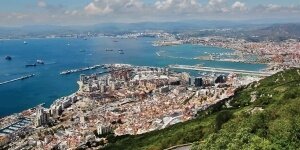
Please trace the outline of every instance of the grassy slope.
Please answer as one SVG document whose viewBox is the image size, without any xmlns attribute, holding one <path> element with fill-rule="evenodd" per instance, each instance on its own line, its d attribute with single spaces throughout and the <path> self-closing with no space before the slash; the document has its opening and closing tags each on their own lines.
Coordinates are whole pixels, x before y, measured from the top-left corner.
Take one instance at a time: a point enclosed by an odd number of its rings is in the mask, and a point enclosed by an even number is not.
<svg viewBox="0 0 300 150">
<path fill-rule="evenodd" d="M 175 145 L 194 142 L 193 149 L 282 149 L 293 149 L 300 148 L 300 115 L 300 76 L 295 68 L 284 72 L 278 73 L 259 82 L 250 85 L 241 90 L 231 99 L 230 103 L 233 107 L 229 109 L 224 107 L 222 103 L 204 112 L 200 113 L 198 118 L 187 122 L 177 124 L 162 130 L 134 136 L 110 137 L 109 141 L 113 144 L 109 144 L 105 149 L 155 149 L 164 149 Z M 250 95 L 256 91 L 257 99 L 255 102 L 251 103 Z M 265 109 L 262 111 L 257 111 L 251 114 L 251 110 L 256 107 Z"/>
</svg>

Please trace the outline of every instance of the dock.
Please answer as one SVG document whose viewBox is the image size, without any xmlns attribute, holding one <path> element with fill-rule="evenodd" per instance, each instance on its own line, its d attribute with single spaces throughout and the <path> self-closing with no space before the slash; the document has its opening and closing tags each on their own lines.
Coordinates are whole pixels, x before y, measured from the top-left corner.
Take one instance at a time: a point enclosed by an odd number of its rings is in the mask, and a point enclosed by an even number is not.
<svg viewBox="0 0 300 150">
<path fill-rule="evenodd" d="M 94 66 L 82 68 L 77 69 L 67 70 L 61 72 L 60 75 L 67 75 L 73 73 L 81 72 L 85 71 L 92 70 L 104 67 L 104 65 L 94 65 Z"/>
<path fill-rule="evenodd" d="M 182 65 L 169 65 L 169 68 L 176 69 L 190 70 L 199 71 L 211 72 L 228 73 L 243 74 L 248 75 L 261 76 L 268 77 L 266 76 L 270 76 L 273 74 L 270 72 L 252 71 L 246 70 L 231 69 L 223 68 L 218 68 L 208 67 L 198 66 Z"/>
<path fill-rule="evenodd" d="M 103 71 L 101 72 L 96 73 L 93 75 L 100 75 L 108 73 L 110 73 L 110 71 Z"/>
<path fill-rule="evenodd" d="M 17 81 L 22 80 L 24 80 L 35 76 L 35 74 L 33 74 L 24 76 L 18 78 L 3 82 L 0 83 L 0 85 L 2 85 Z"/>
</svg>

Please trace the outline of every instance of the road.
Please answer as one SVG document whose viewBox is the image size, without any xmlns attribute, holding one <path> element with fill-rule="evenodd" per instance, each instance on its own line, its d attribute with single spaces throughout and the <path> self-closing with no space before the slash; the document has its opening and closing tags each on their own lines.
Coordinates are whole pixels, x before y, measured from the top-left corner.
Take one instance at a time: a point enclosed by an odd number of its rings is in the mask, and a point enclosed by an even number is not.
<svg viewBox="0 0 300 150">
<path fill-rule="evenodd" d="M 169 68 L 177 69 L 190 70 L 202 71 L 211 72 L 228 73 L 244 74 L 248 75 L 261 76 L 269 76 L 273 74 L 269 72 L 252 71 L 246 70 L 231 69 L 221 68 L 204 67 L 200 66 L 198 66 L 182 65 L 169 65 Z"/>
</svg>

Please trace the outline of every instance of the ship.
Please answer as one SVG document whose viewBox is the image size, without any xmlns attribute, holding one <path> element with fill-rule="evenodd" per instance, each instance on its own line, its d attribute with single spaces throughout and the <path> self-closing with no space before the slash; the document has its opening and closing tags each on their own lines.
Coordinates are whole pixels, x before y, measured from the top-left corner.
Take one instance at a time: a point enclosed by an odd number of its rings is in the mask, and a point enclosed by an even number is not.
<svg viewBox="0 0 300 150">
<path fill-rule="evenodd" d="M 37 60 L 36 63 L 39 64 L 44 65 L 44 61 L 40 60 Z"/>
<path fill-rule="evenodd" d="M 11 59 L 12 61 L 12 57 L 10 56 L 6 56 L 5 59 L 10 61 Z"/>
<path fill-rule="evenodd" d="M 28 64 L 24 66 L 26 67 L 36 67 L 38 65 L 35 63 L 33 64 Z"/>
<path fill-rule="evenodd" d="M 106 48 L 105 51 L 113 51 L 113 49 L 110 49 Z"/>
</svg>

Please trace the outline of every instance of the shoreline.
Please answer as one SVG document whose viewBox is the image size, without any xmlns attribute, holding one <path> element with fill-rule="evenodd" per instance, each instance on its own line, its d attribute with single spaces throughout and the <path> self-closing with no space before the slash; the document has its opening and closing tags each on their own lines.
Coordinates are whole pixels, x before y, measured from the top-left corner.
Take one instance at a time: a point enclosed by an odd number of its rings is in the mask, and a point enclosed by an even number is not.
<svg viewBox="0 0 300 150">
<path fill-rule="evenodd" d="M 209 60 L 201 59 L 200 59 L 197 57 L 193 58 L 190 59 L 192 59 L 208 61 L 212 61 L 227 62 L 231 62 L 240 63 L 249 64 L 266 65 L 266 68 L 260 70 L 278 71 L 282 70 L 280 69 L 274 70 L 271 68 L 275 68 L 280 64 L 268 62 L 251 62 L 235 60 L 229 61 L 217 60 L 213 60 L 207 59 Z M 179 44 L 167 45 L 168 46 L 188 45 L 204 46 L 206 47 L 217 48 L 221 48 L 226 50 L 230 50 L 238 52 L 243 52 L 245 51 L 234 48 L 220 46 L 216 45 L 206 44 L 198 43 L 200 44 L 190 43 L 183 43 Z M 159 45 L 160 44 L 156 45 L 152 45 L 155 47 L 166 47 L 166 45 Z M 164 57 L 176 58 L 181 59 L 181 57 L 165 56 Z M 258 55 L 258 54 L 250 53 L 253 55 L 259 56 Z M 159 56 L 162 57 L 164 56 Z M 295 66 L 290 66 L 293 67 Z"/>
<path fill-rule="evenodd" d="M 14 112 L 10 114 L 6 115 L 1 115 L 0 119 L 1 118 L 5 118 L 4 117 L 12 115 L 16 113 L 20 113 L 24 111 L 25 110 L 21 110 L 18 112 Z M 50 106 L 54 101 L 55 100 L 50 100 L 48 101 L 47 102 L 47 107 L 49 105 Z M 195 59 L 193 58 L 185 58 L 181 57 L 178 59 Z M 35 106 L 34 104 L 33 106 L 26 108 L 29 109 L 36 107 Z M 191 44 L 194 45 L 200 45 L 198 44 Z M 160 57 L 163 57 L 163 55 L 160 55 Z M 238 62 L 241 63 L 245 63 L 243 62 Z M 219 60 L 215 60 L 213 61 L 217 61 Z M 75 93 L 73 92 L 69 94 Z M 61 96 L 64 97 L 64 95 Z M 268 68 L 263 68 L 266 69 Z"/>
<path fill-rule="evenodd" d="M 190 75 L 184 72 L 178 73 L 174 72 L 168 67 L 163 68 L 146 66 L 139 66 L 124 64 L 111 64 L 112 73 L 106 76 L 98 76 L 95 74 L 85 76 L 81 75 L 78 82 L 79 88 L 71 94 L 54 100 L 50 107 L 40 108 L 41 104 L 17 114 L 6 117 L 13 117 L 18 121 L 20 116 L 31 119 L 28 127 L 33 129 L 34 134 L 29 137 L 40 137 L 36 131 L 44 132 L 53 127 L 61 130 L 61 138 L 76 139 L 76 132 L 86 132 L 90 134 L 81 137 L 86 138 L 92 136 L 95 129 L 104 128 L 111 131 L 116 135 L 123 135 L 128 134 L 135 135 L 161 129 L 180 122 L 184 122 L 192 119 L 195 113 L 201 110 L 209 108 L 212 105 L 219 103 L 233 95 L 236 88 L 244 84 L 249 84 L 262 78 L 258 77 L 242 77 L 238 79 L 231 75 L 225 83 L 231 85 L 229 88 L 211 86 L 210 83 L 203 85 L 209 87 L 209 89 L 199 89 L 198 86 L 188 83 L 187 78 Z M 214 79 L 219 78 L 217 74 L 212 76 L 203 78 L 206 81 L 215 83 Z M 41 112 L 50 118 L 45 121 L 51 124 L 43 123 L 39 123 L 39 119 L 44 116 L 39 113 Z M 164 108 L 164 112 L 157 111 L 154 117 L 148 114 Z M 113 126 L 112 121 L 118 122 L 126 121 L 128 123 L 118 123 L 118 126 Z M 152 88 L 154 95 L 147 97 L 147 96 Z M 6 126 L 8 127 L 15 122 L 6 122 Z M 144 126 L 145 122 L 153 122 L 148 126 Z M 68 132 L 72 132 L 74 136 L 68 137 Z M 27 116 L 23 114 L 27 111 L 32 112 Z M 51 147 L 52 143 L 45 143 L 47 145 Z M 88 125 L 91 128 L 81 128 Z M 185 103 L 188 96 L 189 102 Z M 99 87 L 94 85 L 99 83 Z M 13 143 L 18 145 L 23 143 Z M 206 100 L 202 99 L 207 96 Z M 116 117 L 121 115 L 122 118 Z M 146 113 L 141 109 L 145 109 Z M 143 84 L 145 87 L 141 88 Z M 126 108 L 132 108 L 127 110 Z"/>
</svg>

